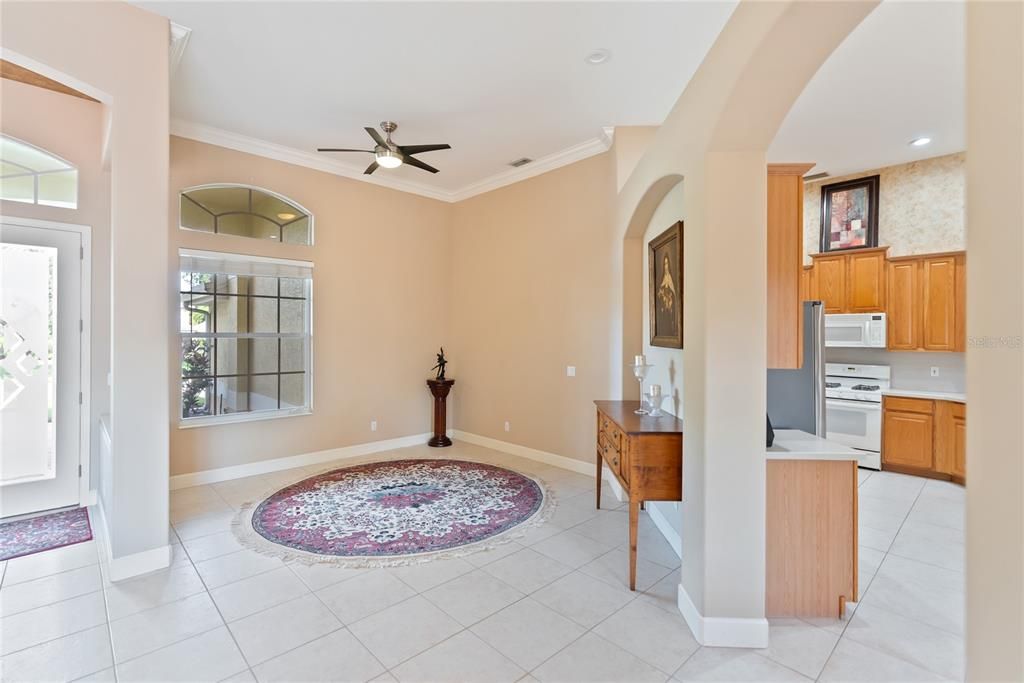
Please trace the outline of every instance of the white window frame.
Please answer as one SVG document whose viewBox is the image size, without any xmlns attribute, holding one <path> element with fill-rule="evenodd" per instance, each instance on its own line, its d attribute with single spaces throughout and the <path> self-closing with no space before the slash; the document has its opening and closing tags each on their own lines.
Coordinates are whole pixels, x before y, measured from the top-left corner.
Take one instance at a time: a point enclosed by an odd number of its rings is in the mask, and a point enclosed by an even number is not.
<svg viewBox="0 0 1024 683">
<path fill-rule="evenodd" d="M 33 193 L 32 200 L 6 198 L 2 201 L 73 210 L 77 210 L 80 185 L 79 168 L 67 160 L 43 148 L 16 137 L 3 133 L 2 137 L 19 144 L 33 149 L 50 158 L 66 165 L 66 168 L 43 171 L 37 171 L 7 159 L 0 159 L 5 163 L 25 169 L 20 173 L 3 176 L 1 178 L 33 177 Z M 58 173 L 66 173 L 72 170 L 75 174 L 75 199 L 73 203 L 48 200 L 40 201 L 39 192 L 39 180 L 40 176 Z"/>
<path fill-rule="evenodd" d="M 304 206 L 291 198 L 263 187 L 249 184 L 237 183 L 209 183 L 189 187 L 181 190 L 178 196 L 178 224 L 179 230 L 208 234 L 219 235 L 224 233 L 210 232 L 188 227 L 183 224 L 181 207 L 186 195 L 191 192 L 198 190 L 228 188 L 254 190 L 273 197 L 297 209 L 308 217 L 309 225 L 309 244 L 302 244 L 286 243 L 290 246 L 311 247 L 315 246 L 315 218 L 312 212 Z M 253 237 L 241 236 L 245 239 L 258 239 Z M 280 240 L 276 244 L 283 244 Z"/>
<path fill-rule="evenodd" d="M 313 383 L 313 262 L 222 252 L 179 249 L 179 275 L 176 281 L 180 283 L 181 262 L 187 259 L 218 261 L 227 264 L 238 264 L 237 270 L 243 270 L 247 264 L 262 269 L 279 268 L 285 272 L 291 269 L 307 270 L 305 321 L 305 381 L 306 402 L 304 406 L 183 418 L 182 413 L 181 339 L 205 335 L 213 339 L 222 338 L 282 338 L 278 333 L 253 333 L 247 334 L 227 333 L 199 335 L 189 332 L 182 332 L 177 322 L 180 318 L 181 302 L 177 288 L 174 293 L 175 305 L 175 328 L 178 349 L 177 390 L 176 411 L 179 429 L 184 429 L 309 415 L 313 413 L 314 388 Z M 189 272 L 214 272 L 218 271 L 193 270 Z M 284 274 L 277 277 L 295 277 L 292 275 Z"/>
</svg>

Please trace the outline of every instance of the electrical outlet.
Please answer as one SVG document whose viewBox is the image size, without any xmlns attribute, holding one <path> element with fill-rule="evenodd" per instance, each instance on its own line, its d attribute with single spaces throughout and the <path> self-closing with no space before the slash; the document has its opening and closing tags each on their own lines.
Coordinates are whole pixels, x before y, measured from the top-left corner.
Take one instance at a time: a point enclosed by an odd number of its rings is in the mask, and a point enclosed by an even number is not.
<svg viewBox="0 0 1024 683">
<path fill-rule="evenodd" d="M 506 432 L 510 432 L 510 423 L 509 421 L 505 421 L 504 424 L 504 431 Z"/>
<path fill-rule="evenodd" d="M 371 431 L 373 432 L 377 431 L 377 422 L 376 420 L 372 420 L 370 424 Z"/>
<path fill-rule="evenodd" d="M 575 377 L 576 375 L 576 367 L 571 365 L 566 367 L 566 376 L 571 377 Z"/>
<path fill-rule="evenodd" d="M 938 366 L 931 366 L 930 369 L 930 373 L 931 377 L 938 377 L 940 373 L 940 370 Z"/>
</svg>

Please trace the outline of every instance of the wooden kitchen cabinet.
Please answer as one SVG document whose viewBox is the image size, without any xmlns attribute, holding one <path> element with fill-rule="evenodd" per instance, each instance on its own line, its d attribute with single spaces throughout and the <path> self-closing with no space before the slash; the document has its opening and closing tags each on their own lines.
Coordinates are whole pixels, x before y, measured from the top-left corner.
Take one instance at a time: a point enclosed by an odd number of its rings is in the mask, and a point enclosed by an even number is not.
<svg viewBox="0 0 1024 683">
<path fill-rule="evenodd" d="M 886 282 L 887 278 L 886 257 L 888 246 L 812 255 L 811 298 L 824 301 L 824 313 L 859 313 L 884 311 L 886 304 Z"/>
<path fill-rule="evenodd" d="M 803 176 L 814 164 L 769 164 L 767 172 L 767 313 L 769 322 L 767 337 L 767 368 L 795 369 L 802 366 L 802 300 L 801 284 L 803 252 Z"/>
<path fill-rule="evenodd" d="M 882 449 L 882 470 L 892 471 L 951 480 L 963 484 L 966 477 L 966 406 L 961 402 L 915 398 L 883 396 Z"/>
<path fill-rule="evenodd" d="M 891 350 L 917 350 L 921 344 L 921 319 L 917 302 L 919 294 L 920 264 L 915 260 L 890 261 L 888 278 L 887 347 Z"/>
<path fill-rule="evenodd" d="M 892 258 L 888 262 L 888 332 L 887 347 L 892 350 L 963 351 L 966 347 L 966 260 L 964 252 Z"/>
</svg>

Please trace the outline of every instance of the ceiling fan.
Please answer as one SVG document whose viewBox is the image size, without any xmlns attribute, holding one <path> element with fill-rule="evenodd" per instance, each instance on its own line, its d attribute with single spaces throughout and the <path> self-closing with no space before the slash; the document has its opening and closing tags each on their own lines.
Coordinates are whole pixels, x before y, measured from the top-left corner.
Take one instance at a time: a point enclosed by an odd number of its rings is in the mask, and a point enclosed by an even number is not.
<svg viewBox="0 0 1024 683">
<path fill-rule="evenodd" d="M 336 148 L 318 148 L 317 152 L 355 152 L 370 153 L 375 155 L 375 160 L 365 169 L 364 174 L 372 174 L 378 167 L 391 168 L 397 168 L 404 163 L 417 168 L 436 174 L 439 170 L 417 159 L 413 155 L 420 153 L 439 150 L 451 149 L 451 145 L 445 144 L 411 145 L 400 146 L 391 141 L 391 135 L 398 127 L 396 123 L 389 121 L 384 121 L 379 125 L 387 137 L 382 137 L 374 127 L 368 127 L 364 129 L 377 145 L 371 150 Z"/>
</svg>

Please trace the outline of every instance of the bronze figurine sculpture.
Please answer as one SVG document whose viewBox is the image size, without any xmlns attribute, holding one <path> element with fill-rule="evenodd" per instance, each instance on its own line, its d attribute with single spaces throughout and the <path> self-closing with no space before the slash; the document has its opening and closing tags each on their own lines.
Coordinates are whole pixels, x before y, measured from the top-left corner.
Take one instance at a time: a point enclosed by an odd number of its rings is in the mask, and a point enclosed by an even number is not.
<svg viewBox="0 0 1024 683">
<path fill-rule="evenodd" d="M 443 347 L 441 347 L 440 351 L 437 355 L 437 364 L 430 369 L 433 370 L 437 369 L 436 380 L 441 381 L 445 380 L 445 367 L 448 361 L 445 359 Z"/>
</svg>

